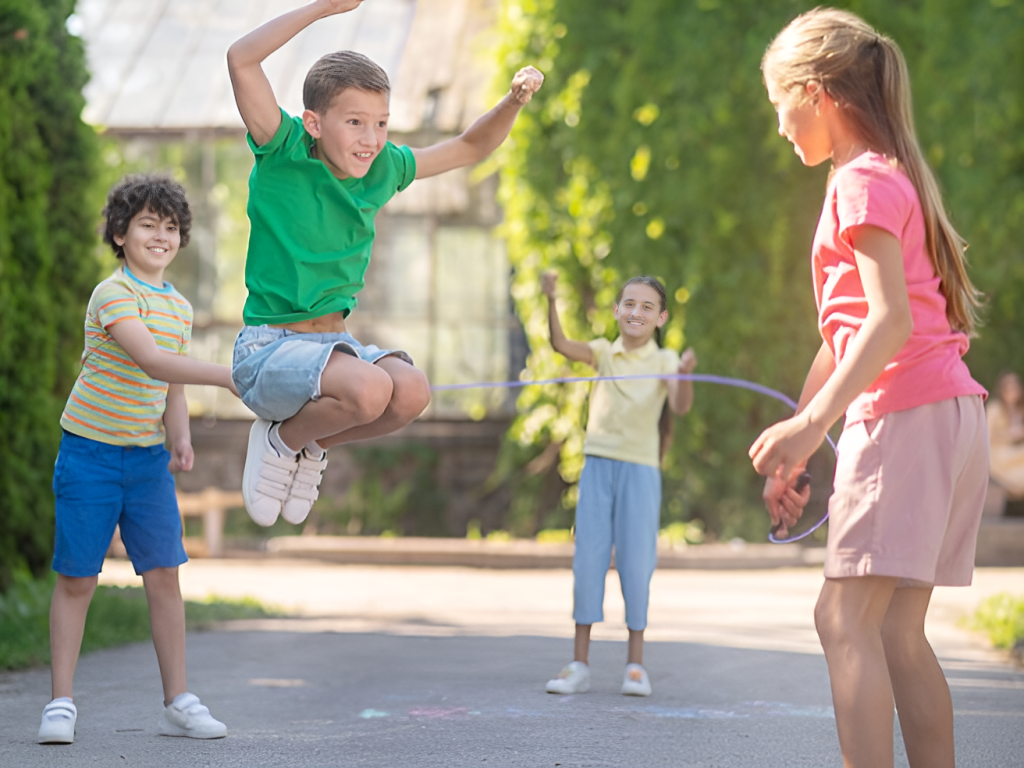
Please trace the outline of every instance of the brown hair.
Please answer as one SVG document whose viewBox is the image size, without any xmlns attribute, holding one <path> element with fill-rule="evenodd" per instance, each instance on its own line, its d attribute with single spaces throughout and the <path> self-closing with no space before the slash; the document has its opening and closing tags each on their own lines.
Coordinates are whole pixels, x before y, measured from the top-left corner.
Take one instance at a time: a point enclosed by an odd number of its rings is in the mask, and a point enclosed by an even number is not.
<svg viewBox="0 0 1024 768">
<path fill-rule="evenodd" d="M 322 56 L 311 68 L 307 74 L 303 86 L 303 102 L 306 109 L 322 114 L 328 110 L 339 93 L 348 88 L 353 88 L 372 93 L 390 94 L 390 86 L 387 74 L 381 67 L 364 55 L 353 51 L 339 51 Z"/>
<path fill-rule="evenodd" d="M 179 227 L 180 247 L 184 248 L 188 244 L 192 217 L 184 188 L 169 177 L 144 174 L 127 175 L 110 190 L 102 214 L 106 220 L 102 239 L 111 246 L 117 258 L 124 258 L 123 247 L 115 243 L 114 236 L 126 236 L 132 218 L 141 211 L 148 209 L 160 216 L 169 218 Z"/>
<path fill-rule="evenodd" d="M 952 328 L 972 335 L 982 297 L 967 275 L 964 255 L 965 243 L 949 221 L 935 177 L 925 161 L 914 130 L 909 76 L 904 58 L 897 44 L 850 12 L 819 7 L 793 19 L 770 44 L 760 64 L 765 77 L 787 93 L 800 89 L 806 98 L 805 86 L 811 82 L 819 82 L 828 97 L 840 105 L 852 128 L 871 149 L 895 161 L 913 183 L 921 203 L 926 233 L 926 246 L 940 280 L 940 289 L 946 300 L 946 314 Z"/>
</svg>

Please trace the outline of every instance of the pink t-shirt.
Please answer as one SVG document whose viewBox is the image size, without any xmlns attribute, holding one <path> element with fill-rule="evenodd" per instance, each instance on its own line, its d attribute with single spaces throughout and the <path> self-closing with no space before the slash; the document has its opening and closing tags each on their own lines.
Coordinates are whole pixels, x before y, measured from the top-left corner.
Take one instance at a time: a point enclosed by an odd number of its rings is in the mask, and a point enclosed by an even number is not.
<svg viewBox="0 0 1024 768">
<path fill-rule="evenodd" d="M 812 266 L 821 335 L 832 351 L 838 365 L 867 316 L 868 305 L 857 270 L 850 230 L 859 225 L 872 225 L 892 233 L 901 242 L 907 286 L 914 328 L 909 339 L 872 385 L 852 402 L 846 413 L 846 424 L 873 419 L 887 413 L 963 395 L 988 394 L 971 376 L 962 358 L 969 348 L 967 334 L 952 331 L 946 316 L 946 301 L 939 288 L 940 281 L 926 249 L 924 219 L 916 190 L 907 176 L 877 152 L 866 152 L 838 169 L 830 183 L 812 247 Z"/>
</svg>

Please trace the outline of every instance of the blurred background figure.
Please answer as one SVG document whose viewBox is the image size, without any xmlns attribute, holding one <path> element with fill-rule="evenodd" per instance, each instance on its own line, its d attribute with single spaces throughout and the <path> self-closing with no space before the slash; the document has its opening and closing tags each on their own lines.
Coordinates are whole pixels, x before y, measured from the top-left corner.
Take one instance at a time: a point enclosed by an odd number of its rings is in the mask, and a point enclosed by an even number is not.
<svg viewBox="0 0 1024 768">
<path fill-rule="evenodd" d="M 1003 514 L 1007 499 L 1024 499 L 1024 407 L 1024 387 L 1018 374 L 1011 372 L 1004 372 L 998 377 L 993 396 L 989 398 L 986 408 L 990 442 L 990 485 L 986 509 L 986 514 Z"/>
</svg>

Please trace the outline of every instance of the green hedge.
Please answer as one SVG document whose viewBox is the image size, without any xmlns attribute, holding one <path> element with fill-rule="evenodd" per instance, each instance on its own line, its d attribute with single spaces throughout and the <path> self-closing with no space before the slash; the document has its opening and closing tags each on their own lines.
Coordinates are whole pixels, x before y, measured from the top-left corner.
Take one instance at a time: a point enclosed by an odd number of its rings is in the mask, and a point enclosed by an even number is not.
<svg viewBox="0 0 1024 768">
<path fill-rule="evenodd" d="M 97 277 L 94 257 L 96 206 L 94 187 L 95 133 L 79 119 L 85 101 L 80 93 L 87 80 L 83 42 L 67 33 L 65 23 L 74 6 L 73 0 L 0 0 L 0 281 L 0 592 L 9 586 L 14 571 L 25 566 L 37 574 L 45 570 L 52 552 L 53 501 L 50 483 L 60 435 L 59 416 L 75 375 L 81 350 L 84 306 Z"/>
<path fill-rule="evenodd" d="M 637 274 L 655 274 L 667 281 L 671 298 L 666 343 L 678 349 L 692 344 L 700 357 L 699 371 L 753 380 L 796 396 L 819 343 L 810 279 L 809 250 L 826 183 L 827 168 L 805 169 L 778 131 L 763 85 L 758 63 L 769 41 L 790 19 L 816 3 L 770 0 L 504 0 L 500 83 L 525 62 L 543 69 L 547 83 L 519 120 L 496 165 L 501 167 L 506 236 L 515 273 L 513 295 L 531 343 L 530 372 L 541 378 L 566 373 L 567 363 L 550 350 L 539 274 L 553 267 L 563 275 L 565 327 L 576 339 L 616 334 L 611 308 L 620 281 Z M 1024 369 L 1024 131 L 1024 3 L 1019 0 L 955 0 L 901 3 L 867 0 L 842 3 L 897 39 L 907 56 L 913 82 L 920 140 L 940 177 L 954 221 L 969 242 L 974 277 L 991 298 L 985 326 L 968 359 L 978 380 L 989 385 L 1000 367 Z M 715 536 L 764 539 L 766 520 L 760 506 L 760 483 L 745 452 L 760 430 L 784 415 L 784 409 L 760 396 L 697 384 L 694 410 L 677 424 L 676 445 L 666 468 L 663 523 L 700 517 Z M 525 390 L 519 401 L 521 414 L 509 435 L 500 477 L 518 488 L 511 524 L 522 529 L 564 525 L 571 515 L 580 468 L 585 389 L 574 385 Z M 539 503 L 539 482 L 523 466 L 542 457 L 545 446 L 560 446 L 559 470 L 566 489 L 560 504 Z"/>
</svg>

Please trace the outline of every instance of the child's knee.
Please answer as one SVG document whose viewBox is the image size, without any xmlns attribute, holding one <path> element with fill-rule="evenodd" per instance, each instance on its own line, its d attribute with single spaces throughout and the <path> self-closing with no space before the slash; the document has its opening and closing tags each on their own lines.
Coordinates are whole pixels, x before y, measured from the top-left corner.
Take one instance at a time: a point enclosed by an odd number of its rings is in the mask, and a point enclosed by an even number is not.
<svg viewBox="0 0 1024 768">
<path fill-rule="evenodd" d="M 80 577 L 74 577 L 58 574 L 57 581 L 55 589 L 68 597 L 75 599 L 91 598 L 94 592 L 98 582 L 98 576 Z"/>
<path fill-rule="evenodd" d="M 396 386 L 392 400 L 391 406 L 398 416 L 407 421 L 411 421 L 420 415 L 430 403 L 431 396 L 429 383 L 425 375 L 416 369 L 412 369 L 411 373 L 407 375 L 400 386 Z"/>
<path fill-rule="evenodd" d="M 148 593 L 152 593 L 157 592 L 161 594 L 180 594 L 180 590 L 177 567 L 169 568 L 158 567 L 145 572 L 142 575 L 145 587 Z"/>
</svg>

